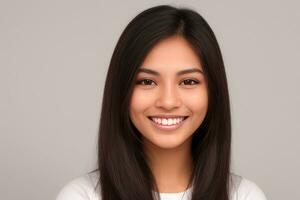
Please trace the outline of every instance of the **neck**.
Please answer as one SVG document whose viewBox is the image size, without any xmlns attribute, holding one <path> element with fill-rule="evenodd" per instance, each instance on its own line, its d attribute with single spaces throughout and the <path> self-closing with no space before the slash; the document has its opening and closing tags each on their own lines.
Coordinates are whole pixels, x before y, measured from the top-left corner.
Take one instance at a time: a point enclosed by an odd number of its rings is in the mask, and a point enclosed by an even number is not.
<svg viewBox="0 0 300 200">
<path fill-rule="evenodd" d="M 155 179 L 158 189 L 160 193 L 172 193 L 181 192 L 187 189 L 190 179 L 192 175 L 193 166 L 191 150 L 191 138 L 178 147 L 170 149 L 164 149 L 154 145 L 147 142 L 144 143 L 144 149 L 146 153 L 149 163 L 151 169 Z"/>
</svg>

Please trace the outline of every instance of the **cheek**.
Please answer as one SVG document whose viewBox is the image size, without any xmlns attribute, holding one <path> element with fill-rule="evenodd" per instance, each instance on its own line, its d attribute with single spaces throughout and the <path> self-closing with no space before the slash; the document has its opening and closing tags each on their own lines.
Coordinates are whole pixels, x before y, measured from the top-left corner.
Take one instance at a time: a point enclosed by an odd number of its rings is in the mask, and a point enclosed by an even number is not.
<svg viewBox="0 0 300 200">
<path fill-rule="evenodd" d="M 151 95 L 147 95 L 147 93 L 139 90 L 140 89 L 134 89 L 131 99 L 130 106 L 130 113 L 133 117 L 139 114 L 142 114 L 150 105 L 151 107 L 152 102 L 153 94 Z"/>
<path fill-rule="evenodd" d="M 193 114 L 194 115 L 201 115 L 201 116 L 206 114 L 208 105 L 208 96 L 206 90 L 202 89 L 200 91 L 194 92 L 190 92 L 188 96 L 187 94 L 183 100 L 185 105 Z"/>
</svg>

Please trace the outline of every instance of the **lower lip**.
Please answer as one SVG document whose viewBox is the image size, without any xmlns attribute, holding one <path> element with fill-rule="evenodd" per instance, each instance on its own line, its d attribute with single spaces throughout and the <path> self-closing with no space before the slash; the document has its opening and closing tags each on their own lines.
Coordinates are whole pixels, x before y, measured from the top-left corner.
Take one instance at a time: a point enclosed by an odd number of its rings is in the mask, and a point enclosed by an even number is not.
<svg viewBox="0 0 300 200">
<path fill-rule="evenodd" d="M 172 131 L 177 129 L 184 124 L 187 118 L 182 121 L 178 124 L 170 125 L 164 125 L 155 123 L 155 122 L 148 118 L 155 127 L 161 130 L 166 131 Z"/>
</svg>

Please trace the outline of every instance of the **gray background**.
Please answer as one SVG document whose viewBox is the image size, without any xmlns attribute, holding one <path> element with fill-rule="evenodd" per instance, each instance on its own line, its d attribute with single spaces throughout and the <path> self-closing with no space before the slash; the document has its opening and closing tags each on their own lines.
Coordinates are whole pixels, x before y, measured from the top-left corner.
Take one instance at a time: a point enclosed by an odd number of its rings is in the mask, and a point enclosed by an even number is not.
<svg viewBox="0 0 300 200">
<path fill-rule="evenodd" d="M 206 19 L 213 29 L 218 39 L 223 53 L 229 84 L 233 123 L 233 160 L 232 171 L 254 181 L 262 188 L 269 200 L 300 199 L 298 186 L 300 178 L 299 143 L 300 138 L 299 113 L 299 87 L 300 83 L 299 56 L 300 15 L 298 1 L 251 0 L 246 2 L 238 1 L 148 1 L 144 0 L 128 1 L 121 1 L 37 0 L 0 0 L 0 156 L 0 189 L 1 199 L 49 200 L 54 199 L 60 188 L 72 179 L 94 169 L 96 162 L 96 144 L 100 110 L 105 77 L 112 52 L 119 36 L 129 21 L 141 11 L 152 6 L 164 3 L 185 6 L 195 9 Z"/>
</svg>

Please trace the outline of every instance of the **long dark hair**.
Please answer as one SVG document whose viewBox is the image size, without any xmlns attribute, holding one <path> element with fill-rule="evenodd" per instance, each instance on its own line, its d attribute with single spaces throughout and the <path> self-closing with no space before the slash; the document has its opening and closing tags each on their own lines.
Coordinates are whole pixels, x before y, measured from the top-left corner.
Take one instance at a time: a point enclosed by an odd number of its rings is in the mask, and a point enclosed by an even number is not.
<svg viewBox="0 0 300 200">
<path fill-rule="evenodd" d="M 203 17 L 196 12 L 188 8 L 177 8 L 166 5 L 162 5 L 145 10 L 134 18 L 124 30 L 114 50 L 108 71 L 104 89 L 99 132 L 98 151 L 98 169 L 100 173 L 99 180 L 102 200 L 154 200 L 153 190 L 158 190 L 153 175 L 147 163 L 145 154 L 142 147 L 141 135 L 130 120 L 129 113 L 129 107 L 135 79 L 138 69 L 151 48 L 163 39 L 177 34 L 183 37 L 192 45 L 202 64 L 208 88 L 208 110 L 205 119 L 195 132 L 192 139 L 193 173 L 193 183 L 192 200 L 229 200 L 229 192 L 230 163 L 231 145 L 231 122 L 229 98 L 226 74 L 220 49 L 213 31 Z"/>
</svg>

